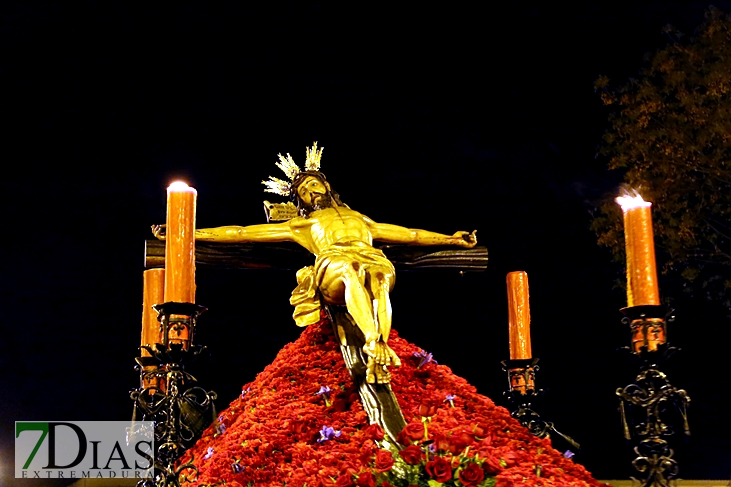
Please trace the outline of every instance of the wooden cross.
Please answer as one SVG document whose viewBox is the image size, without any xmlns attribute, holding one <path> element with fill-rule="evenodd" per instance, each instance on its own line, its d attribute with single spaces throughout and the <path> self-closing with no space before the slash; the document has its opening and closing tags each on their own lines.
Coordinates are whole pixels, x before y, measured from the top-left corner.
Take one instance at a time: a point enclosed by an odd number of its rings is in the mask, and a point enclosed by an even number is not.
<svg viewBox="0 0 731 487">
<path fill-rule="evenodd" d="M 398 435 L 406 424 L 405 420 L 389 384 L 370 384 L 365 379 L 367 358 L 363 351 L 365 341 L 362 333 L 349 315 L 345 306 L 326 306 L 336 337 L 339 337 L 341 350 L 347 368 L 359 391 L 360 398 L 371 423 L 379 424 L 393 445 L 398 447 Z M 313 263 L 313 255 L 297 244 L 288 242 L 278 243 L 230 243 L 196 242 L 195 249 L 196 267 L 227 269 L 299 269 Z M 487 247 L 481 246 L 467 249 L 450 246 L 432 246 L 384 245 L 379 247 L 393 264 L 397 271 L 445 269 L 461 272 L 481 272 L 487 268 Z M 165 267 L 165 242 L 153 239 L 145 242 L 145 268 Z"/>
</svg>

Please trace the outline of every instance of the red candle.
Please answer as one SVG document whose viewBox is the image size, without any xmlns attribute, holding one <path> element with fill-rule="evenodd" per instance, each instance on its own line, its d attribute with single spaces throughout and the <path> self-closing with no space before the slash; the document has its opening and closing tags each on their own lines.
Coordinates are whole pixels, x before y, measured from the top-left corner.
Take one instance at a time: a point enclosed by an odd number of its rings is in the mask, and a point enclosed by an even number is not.
<svg viewBox="0 0 731 487">
<path fill-rule="evenodd" d="M 615 199 L 621 205 L 624 215 L 624 226 L 626 250 L 627 276 L 627 302 L 629 307 L 644 305 L 660 305 L 656 268 L 651 211 L 651 203 L 643 200 L 637 193 L 635 196 L 622 196 Z"/>
<path fill-rule="evenodd" d="M 167 194 L 166 254 L 165 259 L 165 279 L 164 302 L 178 302 L 195 303 L 195 238 L 196 190 L 181 182 L 175 182 L 168 187 Z"/>
<path fill-rule="evenodd" d="M 509 334 L 510 360 L 530 359 L 532 356 L 530 334 L 530 321 L 529 298 L 528 277 L 526 272 L 520 271 L 507 273 L 508 306 L 509 310 Z"/>
<path fill-rule="evenodd" d="M 157 343 L 162 343 L 160 332 L 160 325 L 157 318 L 157 312 L 151 307 L 154 305 L 164 303 L 164 283 L 165 269 L 159 268 L 154 269 L 148 269 L 143 272 L 143 305 L 142 322 L 141 345 L 153 347 Z M 150 353 L 143 348 L 140 356 L 149 357 Z"/>
</svg>

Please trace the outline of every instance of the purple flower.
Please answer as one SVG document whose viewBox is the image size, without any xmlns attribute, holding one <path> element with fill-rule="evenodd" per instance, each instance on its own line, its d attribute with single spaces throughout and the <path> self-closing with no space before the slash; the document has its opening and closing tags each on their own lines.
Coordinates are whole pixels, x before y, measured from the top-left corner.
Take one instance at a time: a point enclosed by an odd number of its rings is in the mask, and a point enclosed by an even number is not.
<svg viewBox="0 0 731 487">
<path fill-rule="evenodd" d="M 207 454 L 203 456 L 204 461 L 205 460 L 209 459 L 213 456 L 214 450 L 214 448 L 213 447 L 209 447 L 207 451 Z"/>
<path fill-rule="evenodd" d="M 566 450 L 563 454 L 564 457 L 568 459 L 570 459 L 576 455 L 571 451 L 570 450 Z"/>
<path fill-rule="evenodd" d="M 316 394 L 316 395 L 324 397 L 327 408 L 331 405 L 330 398 L 331 389 L 327 386 L 321 386 L 319 391 Z"/>
<path fill-rule="evenodd" d="M 248 389 L 242 390 L 241 395 L 242 400 L 249 391 L 250 393 L 250 388 L 246 388 Z"/>
<path fill-rule="evenodd" d="M 444 402 L 448 402 L 447 401 L 450 403 L 451 407 L 454 407 L 454 403 L 453 402 L 456 397 L 457 397 L 456 395 L 448 394 L 447 394 L 445 398 Z"/>
<path fill-rule="evenodd" d="M 323 426 L 319 433 L 320 433 L 320 438 L 316 441 L 319 443 L 329 440 L 335 437 L 339 437 L 341 435 L 341 431 L 336 431 L 331 427 L 327 426 Z"/>
<path fill-rule="evenodd" d="M 430 362 L 435 362 L 433 363 L 437 364 L 437 361 L 433 359 L 433 355 L 431 353 L 427 353 L 427 352 L 423 350 L 420 352 L 413 352 L 413 356 L 420 358 L 420 361 L 417 367 L 418 368 L 420 368 L 424 365 Z"/>
<path fill-rule="evenodd" d="M 331 391 L 331 389 L 327 386 L 321 386 L 319 391 L 315 394 L 318 395 L 324 395 L 328 398 Z"/>
<path fill-rule="evenodd" d="M 215 428 L 217 433 L 217 434 L 221 434 L 225 433 L 226 429 L 226 427 L 224 423 L 223 422 L 224 416 L 223 415 L 219 416 L 218 421 Z"/>
</svg>

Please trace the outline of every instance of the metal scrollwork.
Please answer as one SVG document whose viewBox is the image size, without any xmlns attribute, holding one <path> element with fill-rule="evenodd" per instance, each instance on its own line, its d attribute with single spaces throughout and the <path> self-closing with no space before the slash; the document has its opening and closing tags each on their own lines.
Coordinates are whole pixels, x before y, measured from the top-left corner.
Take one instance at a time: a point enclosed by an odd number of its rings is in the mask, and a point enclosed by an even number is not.
<svg viewBox="0 0 731 487">
<path fill-rule="evenodd" d="M 536 372 L 540 369 L 537 364 L 539 359 L 534 359 L 507 360 L 502 362 L 503 370 L 508 373 L 509 390 L 504 393 L 510 404 L 511 416 L 516 419 L 534 435 L 540 438 L 551 437 L 552 433 L 563 439 L 576 451 L 580 450 L 580 444 L 570 437 L 558 431 L 552 422 L 548 422 L 542 419 L 539 414 L 532 409 L 532 404 L 544 391 L 535 387 Z"/>
<path fill-rule="evenodd" d="M 690 399 L 685 390 L 674 387 L 658 366 L 670 357 L 677 349 L 668 345 L 666 338 L 666 324 L 671 320 L 670 311 L 661 306 L 650 305 L 623 309 L 625 324 L 630 324 L 633 347 L 625 349 L 640 363 L 640 371 L 633 383 L 615 391 L 620 400 L 620 412 L 625 440 L 637 442 L 634 451 L 637 456 L 632 463 L 636 471 L 642 474 L 644 478 L 640 480 L 642 487 L 670 487 L 670 481 L 678 477 L 679 466 L 673 457 L 674 453 L 666 439 L 675 434 L 675 425 L 680 424 L 685 435 L 690 435 L 687 411 Z"/>
<path fill-rule="evenodd" d="M 140 371 L 140 388 L 131 391 L 130 396 L 134 402 L 133 421 L 141 411 L 143 421 L 154 421 L 156 453 L 155 457 L 154 478 L 141 480 L 137 487 L 179 487 L 183 479 L 196 477 L 198 469 L 191 461 L 176 467 L 177 461 L 186 450 L 190 448 L 216 417 L 213 401 L 217 398 L 216 393 L 200 387 L 195 377 L 184 370 L 184 364 L 191 361 L 205 351 L 205 347 L 193 344 L 193 334 L 197 317 L 205 308 L 187 303 L 166 303 L 156 306 L 163 331 L 163 343 L 150 347 L 142 347 L 152 356 L 136 358 L 136 370 Z M 178 332 L 184 328 L 190 333 L 185 343 L 168 339 L 168 331 Z M 169 314 L 176 314 L 171 320 Z"/>
</svg>

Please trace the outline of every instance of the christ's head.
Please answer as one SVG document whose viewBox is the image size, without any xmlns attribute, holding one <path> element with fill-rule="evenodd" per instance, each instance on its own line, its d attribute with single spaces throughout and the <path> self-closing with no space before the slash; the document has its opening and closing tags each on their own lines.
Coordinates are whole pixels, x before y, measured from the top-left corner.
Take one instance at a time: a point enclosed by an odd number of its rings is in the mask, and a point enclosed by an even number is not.
<svg viewBox="0 0 731 487">
<path fill-rule="evenodd" d="M 330 186 L 326 179 L 324 174 L 318 171 L 302 171 L 296 175 L 292 183 L 291 197 L 296 202 L 300 216 L 307 218 L 311 212 L 318 210 L 335 206 L 344 206 L 336 193 L 332 191 Z"/>
</svg>

